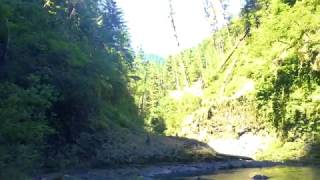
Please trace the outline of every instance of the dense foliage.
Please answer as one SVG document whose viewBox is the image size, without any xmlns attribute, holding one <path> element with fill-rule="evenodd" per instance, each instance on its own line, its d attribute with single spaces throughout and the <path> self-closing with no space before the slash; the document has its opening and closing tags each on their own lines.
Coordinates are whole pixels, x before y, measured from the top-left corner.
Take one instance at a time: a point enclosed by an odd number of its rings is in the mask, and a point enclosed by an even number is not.
<svg viewBox="0 0 320 180">
<path fill-rule="evenodd" d="M 155 153 L 144 154 L 143 147 L 137 147 L 137 144 L 150 144 L 150 135 L 136 136 L 131 135 L 145 130 L 159 134 L 176 135 L 185 135 L 182 127 L 185 122 L 203 121 L 207 125 L 220 130 L 226 130 L 246 125 L 277 132 L 278 136 L 288 141 L 303 140 L 303 142 L 319 143 L 320 127 L 320 0 L 247 0 L 239 18 L 233 19 L 225 14 L 226 21 L 219 25 L 213 24 L 214 33 L 197 47 L 185 50 L 178 54 L 170 56 L 164 61 L 158 57 L 144 54 L 142 49 L 134 59 L 132 54 L 127 29 L 122 18 L 122 14 L 114 0 L 0 0 L 0 180 L 10 176 L 14 179 L 24 178 L 17 172 L 37 173 L 38 169 L 63 169 L 71 167 L 88 167 L 105 165 L 115 162 L 144 162 L 141 157 L 164 159 L 175 149 L 178 138 L 174 139 L 168 151 L 161 155 L 160 145 L 165 152 L 165 141 L 157 136 L 153 136 L 161 143 L 151 148 Z M 202 128 L 199 122 L 193 130 L 198 132 Z M 208 4 L 207 13 L 214 7 Z M 208 14 L 208 18 L 217 16 Z M 180 148 L 184 148 L 183 141 Z"/>
<path fill-rule="evenodd" d="M 97 149 L 102 146 L 106 138 L 103 134 L 107 132 L 113 127 L 140 128 L 143 124 L 127 88 L 127 72 L 132 60 L 130 46 L 126 27 L 123 22 L 121 13 L 114 0 L 85 0 L 0 0 L 0 45 L 1 50 L 0 83 L 0 115 L 1 119 L 0 128 L 0 178 L 13 171 L 12 175 L 19 171 L 35 170 L 39 167 L 57 168 L 83 164 L 97 158 Z"/>
<path fill-rule="evenodd" d="M 186 50 L 176 55 L 170 57 L 153 72 L 160 71 L 149 83 L 154 85 L 148 87 L 150 102 L 157 102 L 156 106 L 148 110 L 150 116 L 155 117 L 165 125 L 165 133 L 173 135 L 181 131 L 181 123 L 193 112 L 207 106 L 211 108 L 216 107 L 226 107 L 218 105 L 231 101 L 246 102 L 255 105 L 251 109 L 252 115 L 256 116 L 256 123 L 271 124 L 281 137 L 291 141 L 300 138 L 308 142 L 316 140 L 320 134 L 320 100 L 320 71 L 319 67 L 320 57 L 320 41 L 319 37 L 320 31 L 320 3 L 316 0 L 286 1 L 282 0 L 266 1 L 262 0 L 254 1 L 247 1 L 239 18 L 231 20 L 226 26 L 215 32 L 212 37 L 202 42 L 198 47 Z M 194 93 L 197 89 L 205 93 L 199 96 Z M 234 106 L 233 109 L 241 111 L 242 107 Z M 153 91 L 157 92 L 159 96 L 151 96 Z M 219 108 L 214 110 L 219 112 Z"/>
</svg>

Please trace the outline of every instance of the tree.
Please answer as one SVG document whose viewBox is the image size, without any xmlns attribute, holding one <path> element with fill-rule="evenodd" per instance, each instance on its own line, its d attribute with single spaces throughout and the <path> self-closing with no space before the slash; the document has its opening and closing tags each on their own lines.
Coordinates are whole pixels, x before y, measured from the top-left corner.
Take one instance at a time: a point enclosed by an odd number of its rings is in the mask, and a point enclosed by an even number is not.
<svg viewBox="0 0 320 180">
<path fill-rule="evenodd" d="M 128 86 L 128 70 L 132 64 L 132 55 L 126 27 L 123 22 L 121 11 L 113 0 L 87 0 L 71 0 L 63 1 L 57 0 L 35 1 L 11 0 L 2 0 L 0 6 L 0 27 L 1 61 L 6 53 L 5 76 L 1 76 L 0 88 L 1 94 L 0 112 L 3 122 L 0 127 L 1 155 L 3 151 L 6 156 L 0 159 L 0 165 L 4 173 L 13 168 L 27 172 L 31 169 L 47 167 L 52 168 L 61 168 L 70 167 L 79 164 L 78 162 L 88 162 L 98 161 L 98 150 L 102 148 L 104 141 L 111 126 L 133 129 L 143 129 L 143 122 L 139 116 Z M 7 45 L 8 33 L 8 27 L 10 31 L 10 48 L 4 51 Z M 8 177 L 0 171 L 0 178 Z M 83 137 L 91 137 L 84 141 Z M 8 20 L 7 27 L 3 26 Z M 108 161 L 106 158 L 100 161 Z"/>
<path fill-rule="evenodd" d="M 7 52 L 9 41 L 9 32 L 8 21 L 8 17 L 10 13 L 8 7 L 5 7 L 7 6 L 1 4 L 0 7 L 0 44 L 0 69 L 2 69 L 5 63 L 5 60 Z"/>
</svg>

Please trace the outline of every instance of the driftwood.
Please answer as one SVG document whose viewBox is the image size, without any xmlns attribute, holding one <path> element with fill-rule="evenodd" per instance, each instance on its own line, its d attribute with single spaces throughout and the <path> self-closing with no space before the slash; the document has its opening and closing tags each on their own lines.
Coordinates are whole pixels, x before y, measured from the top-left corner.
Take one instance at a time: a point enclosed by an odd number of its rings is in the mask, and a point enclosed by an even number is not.
<svg viewBox="0 0 320 180">
<path fill-rule="evenodd" d="M 216 157 L 219 158 L 223 159 L 238 160 L 254 160 L 250 157 L 242 156 L 235 155 L 232 155 L 220 153 L 216 153 Z"/>
</svg>

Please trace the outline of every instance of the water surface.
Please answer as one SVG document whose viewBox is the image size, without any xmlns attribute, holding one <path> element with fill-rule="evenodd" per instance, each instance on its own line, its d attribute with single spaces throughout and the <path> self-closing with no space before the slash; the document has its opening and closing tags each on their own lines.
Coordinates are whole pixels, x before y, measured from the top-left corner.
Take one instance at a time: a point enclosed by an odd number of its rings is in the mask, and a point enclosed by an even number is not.
<svg viewBox="0 0 320 180">
<path fill-rule="evenodd" d="M 230 170 L 218 171 L 210 175 L 201 175 L 189 177 L 176 177 L 166 178 L 164 179 L 173 180 L 193 180 L 197 179 L 206 180 L 248 180 L 252 178 L 253 176 L 258 174 L 263 175 L 270 177 L 270 180 L 320 180 L 320 167 L 272 167 L 268 168 L 252 168 L 238 169 Z"/>
</svg>

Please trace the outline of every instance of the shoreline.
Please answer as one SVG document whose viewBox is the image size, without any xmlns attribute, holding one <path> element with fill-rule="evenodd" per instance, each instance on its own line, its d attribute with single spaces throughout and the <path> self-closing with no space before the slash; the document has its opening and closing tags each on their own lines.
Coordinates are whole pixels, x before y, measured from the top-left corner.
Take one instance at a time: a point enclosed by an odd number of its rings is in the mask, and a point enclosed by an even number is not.
<svg viewBox="0 0 320 180">
<path fill-rule="evenodd" d="M 205 162 L 201 163 L 179 164 L 163 166 L 155 167 L 150 167 L 145 170 L 144 174 L 142 174 L 142 177 L 147 178 L 170 177 L 171 176 L 188 176 L 208 174 L 221 170 L 227 170 L 243 168 L 261 168 L 285 165 L 284 163 L 276 162 L 265 161 L 245 160 L 226 160 L 224 161 Z"/>
<path fill-rule="evenodd" d="M 82 180 L 91 179 L 89 180 L 108 179 L 122 180 L 131 179 L 143 179 L 150 180 L 156 178 L 163 178 L 177 176 L 194 176 L 208 174 L 213 173 L 220 170 L 227 170 L 245 168 L 262 168 L 278 166 L 287 165 L 286 163 L 274 162 L 266 161 L 244 160 L 222 160 L 220 161 L 205 162 L 185 163 L 162 164 L 146 165 L 133 165 L 125 167 L 113 169 L 98 169 L 84 170 L 80 172 L 76 172 L 53 174 L 36 178 L 35 179 L 47 180 L 62 179 Z"/>
</svg>

